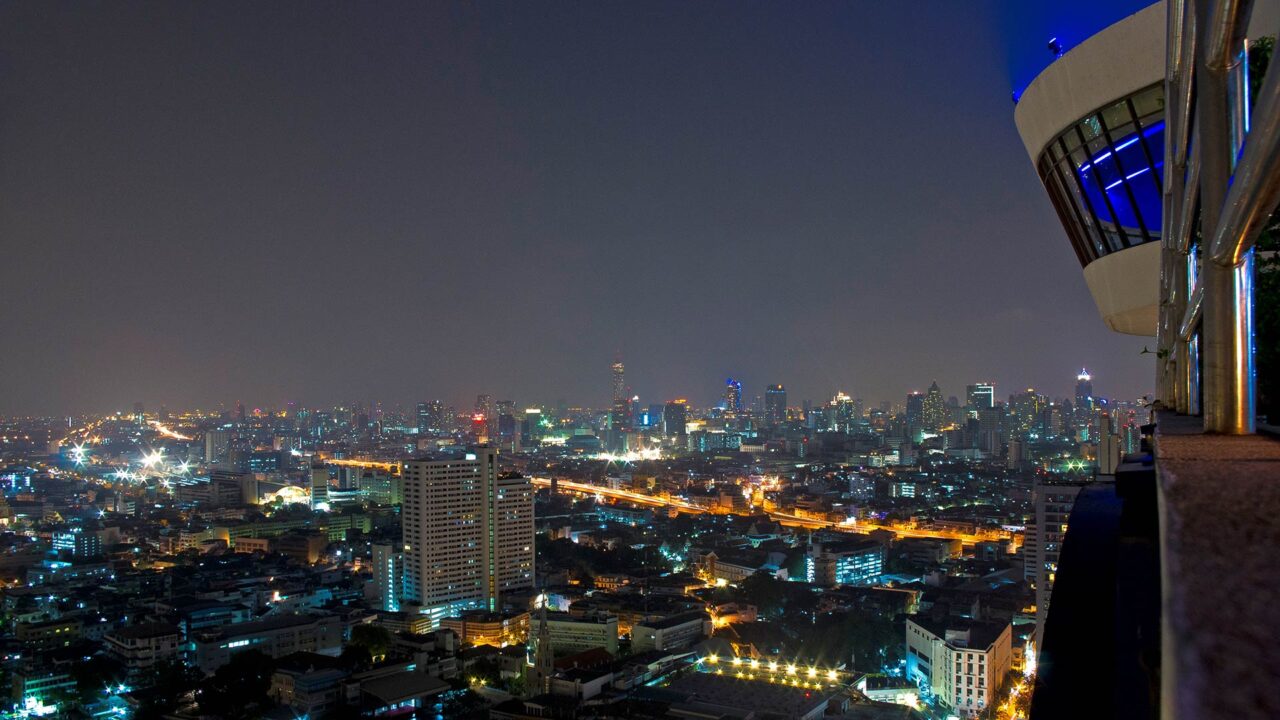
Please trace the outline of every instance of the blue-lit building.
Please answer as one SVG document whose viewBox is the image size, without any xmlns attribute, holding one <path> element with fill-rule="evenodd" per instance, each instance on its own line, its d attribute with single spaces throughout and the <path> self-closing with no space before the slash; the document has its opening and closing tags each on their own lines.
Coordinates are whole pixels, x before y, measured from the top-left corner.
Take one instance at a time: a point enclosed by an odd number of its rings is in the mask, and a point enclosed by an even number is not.
<svg viewBox="0 0 1280 720">
<path fill-rule="evenodd" d="M 716 431 L 696 431 L 688 436 L 688 447 L 690 451 L 703 453 L 729 450 L 736 451 L 741 448 L 742 434 Z"/>
<path fill-rule="evenodd" d="M 1022 90 L 1016 93 L 1015 120 L 1020 136 L 1057 213 L 1103 319 L 1113 331 L 1138 335 L 1155 336 L 1158 304 L 1165 118 L 1164 57 L 1165 11 L 1163 2 L 1147 5 L 1118 2 L 1094 19 L 1110 18 L 1118 11 L 1131 12 L 1087 37 L 1039 37 L 1042 57 L 1051 62 Z M 1081 33 L 1073 23 L 1062 23 Z"/>
<path fill-rule="evenodd" d="M 884 547 L 878 542 L 869 538 L 825 543 L 815 543 L 811 545 L 806 557 L 806 580 L 817 585 L 825 586 L 866 584 L 876 582 L 883 573 L 884 559 Z"/>
<path fill-rule="evenodd" d="M 54 550 L 65 552 L 74 557 L 86 558 L 102 555 L 102 543 L 99 534 L 93 531 L 88 531 L 80 527 L 74 527 L 66 530 L 53 531 L 51 539 L 51 543 Z"/>
<path fill-rule="evenodd" d="M 635 526 L 645 526 L 653 521 L 654 515 L 652 510 L 639 508 L 635 509 L 615 506 L 602 505 L 596 510 L 600 520 L 604 522 L 615 522 Z"/>
</svg>

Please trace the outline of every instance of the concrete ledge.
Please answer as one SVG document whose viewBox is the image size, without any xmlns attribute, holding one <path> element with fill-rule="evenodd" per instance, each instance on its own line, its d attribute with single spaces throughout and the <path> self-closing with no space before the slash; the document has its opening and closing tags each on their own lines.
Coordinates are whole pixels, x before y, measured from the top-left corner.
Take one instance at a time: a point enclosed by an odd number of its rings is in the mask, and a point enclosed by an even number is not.
<svg viewBox="0 0 1280 720">
<path fill-rule="evenodd" d="M 1179 720 L 1261 718 L 1280 718 L 1280 566 L 1280 442 L 1261 436 L 1217 436 L 1202 434 L 1200 419 L 1161 413 L 1158 419 L 1155 443 L 1161 517 L 1163 605 L 1162 634 L 1162 718 Z"/>
</svg>

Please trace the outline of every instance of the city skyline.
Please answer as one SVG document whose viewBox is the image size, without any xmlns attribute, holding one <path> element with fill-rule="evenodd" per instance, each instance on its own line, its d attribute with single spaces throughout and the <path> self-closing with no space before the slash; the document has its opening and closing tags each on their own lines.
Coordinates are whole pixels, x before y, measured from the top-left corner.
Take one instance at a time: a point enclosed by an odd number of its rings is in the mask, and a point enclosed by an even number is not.
<svg viewBox="0 0 1280 720">
<path fill-rule="evenodd" d="M 12 413 L 8 417 L 50 417 L 136 413 L 139 405 L 149 413 L 162 409 L 184 412 L 205 412 L 218 411 L 237 415 L 243 407 L 249 414 L 298 408 L 364 407 L 405 413 L 406 417 L 422 412 L 423 406 L 439 404 L 439 411 L 452 410 L 458 415 L 481 414 L 479 410 L 469 410 L 472 396 L 464 392 L 462 397 L 454 398 L 425 395 L 417 399 L 348 397 L 330 401 L 309 401 L 305 398 L 288 398 L 266 402 L 241 399 L 224 401 L 209 405 L 182 405 L 159 400 L 150 403 L 138 400 L 106 408 L 83 408 L 63 413 Z M 1079 396 L 1079 377 L 1073 374 L 1068 382 L 1048 384 L 1043 383 L 1024 386 L 1008 386 L 996 380 L 985 378 L 955 386 L 965 388 L 956 392 L 950 385 L 933 380 L 922 382 L 897 396 L 852 392 L 850 387 L 842 386 L 823 394 L 802 397 L 783 389 L 783 397 L 788 399 L 787 408 L 802 408 L 806 402 L 816 406 L 831 402 L 838 397 L 855 398 L 870 408 L 885 403 L 900 410 L 909 395 L 922 395 L 935 382 L 940 388 L 944 402 L 955 397 L 962 406 L 968 404 L 967 392 L 976 386 L 992 386 L 994 403 L 1006 403 L 1011 396 L 1027 391 L 1035 391 L 1054 401 L 1075 401 Z M 573 398 L 549 398 L 535 392 L 526 397 L 511 397 L 482 393 L 481 397 L 500 397 L 502 402 L 514 402 L 520 407 L 552 407 L 558 405 L 601 412 L 615 409 L 612 382 L 605 398 L 592 403 Z M 643 406 L 658 405 L 677 400 L 687 400 L 696 408 L 725 407 L 725 384 L 712 381 L 709 388 L 666 396 L 642 396 L 631 390 Z M 742 392 L 742 409 L 769 413 L 769 393 L 777 384 L 787 388 L 787 383 L 750 384 L 734 377 Z M 1143 400 L 1146 396 L 1106 390 L 1095 395 L 1128 401 Z M 616 358 L 610 366 L 611 374 L 618 365 Z"/>
<path fill-rule="evenodd" d="M 53 414 L 161 403 L 204 407 L 239 400 L 333 403 L 352 398 L 562 397 L 603 404 L 608 386 L 597 371 L 620 350 L 635 392 L 656 401 L 699 393 L 730 375 L 758 388 L 782 381 L 795 399 L 823 397 L 836 390 L 896 398 L 935 379 L 953 389 L 991 375 L 1007 387 L 1039 385 L 1087 362 L 1118 396 L 1150 392 L 1151 356 L 1140 355 L 1143 340 L 1112 335 L 1102 326 L 1049 204 L 1008 120 L 1010 71 L 994 29 L 1005 10 L 990 5 L 734 7 L 713 4 L 580 8 L 516 5 L 302 13 L 290 5 L 98 7 L 63 14 L 14 3 L 0 9 L 10 111 L 1 116 L 0 231 L 13 248 L 0 273 L 7 295 L 0 312 L 9 350 L 0 390 L 2 414 Z"/>
<path fill-rule="evenodd" d="M 1271 629 L 1280 623 L 1275 561 L 1280 529 L 1280 75 L 1275 57 L 1280 0 L 1137 0 L 740 3 L 729 0 L 374 3 L 14 0 L 0 4 L 0 353 L 1 720 L 65 717 L 186 720 L 266 718 L 448 720 L 747 718 L 862 720 L 1252 719 L 1280 717 Z"/>
</svg>

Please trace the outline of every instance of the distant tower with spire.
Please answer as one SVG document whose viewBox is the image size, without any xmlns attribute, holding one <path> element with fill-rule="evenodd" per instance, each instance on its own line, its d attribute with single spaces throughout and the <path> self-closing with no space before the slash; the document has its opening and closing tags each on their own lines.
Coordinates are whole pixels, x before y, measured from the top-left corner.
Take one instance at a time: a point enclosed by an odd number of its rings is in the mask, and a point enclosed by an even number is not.
<svg viewBox="0 0 1280 720">
<path fill-rule="evenodd" d="M 1075 389 L 1075 407 L 1078 409 L 1091 409 L 1094 404 L 1094 395 L 1091 377 L 1087 369 L 1082 368 L 1077 378 Z"/>
</svg>

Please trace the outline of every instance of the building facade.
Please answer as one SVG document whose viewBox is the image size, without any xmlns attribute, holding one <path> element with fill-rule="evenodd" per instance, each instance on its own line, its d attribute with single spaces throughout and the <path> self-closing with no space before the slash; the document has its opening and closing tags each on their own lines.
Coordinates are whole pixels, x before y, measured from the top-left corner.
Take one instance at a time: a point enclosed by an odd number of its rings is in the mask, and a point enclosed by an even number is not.
<svg viewBox="0 0 1280 720">
<path fill-rule="evenodd" d="M 1024 574 L 1035 584 L 1036 610 L 1036 638 L 1042 637 L 1045 620 L 1048 614 L 1053 583 L 1062 546 L 1068 527 L 1068 519 L 1077 496 L 1085 486 L 1085 482 L 1065 482 L 1052 484 L 1038 483 L 1033 490 L 1034 519 L 1026 535 L 1026 543 L 1024 547 Z"/>
<path fill-rule="evenodd" d="M 534 577 L 533 522 L 533 490 L 528 477 L 498 474 L 496 449 L 481 446 L 459 455 L 426 458 L 406 462 L 402 469 L 404 500 L 402 511 L 404 567 L 403 599 L 431 617 L 433 628 L 443 618 L 474 610 L 496 610 L 504 593 L 532 591 Z"/>
<path fill-rule="evenodd" d="M 591 613 L 580 616 L 557 612 L 546 612 L 546 628 L 553 647 L 557 654 L 566 655 L 602 647 L 613 655 L 617 656 L 619 645 L 618 616 L 607 613 Z"/>
<path fill-rule="evenodd" d="M 1085 280 L 1106 324 L 1114 331 L 1138 335 L 1155 335 L 1158 305 L 1165 119 L 1165 64 L 1162 52 L 1166 23 L 1164 3 L 1156 3 L 1096 33 L 1055 60 L 1018 96 L 1015 117 L 1017 128 L 1084 271 Z"/>
<path fill-rule="evenodd" d="M 341 619 L 337 615 L 319 614 L 315 615 L 288 615 L 225 626 L 216 631 L 198 636 L 194 643 L 194 658 L 196 666 L 207 675 L 228 663 L 235 654 L 249 650 L 256 650 L 274 658 L 301 651 L 337 656 L 342 649 L 344 628 Z"/>
<path fill-rule="evenodd" d="M 876 581 L 883 572 L 884 546 L 878 542 L 869 539 L 830 543 L 816 543 L 810 547 L 806 560 L 807 581 L 827 587 L 849 584 L 863 584 Z"/>
<path fill-rule="evenodd" d="M 977 717 L 991 705 L 1012 664 L 1012 629 L 1010 624 L 986 623 L 957 619 L 939 622 L 919 616 L 910 616 L 906 621 L 907 676 L 954 713 L 966 717 Z"/>
</svg>

